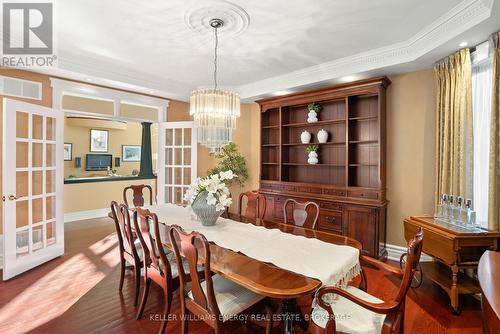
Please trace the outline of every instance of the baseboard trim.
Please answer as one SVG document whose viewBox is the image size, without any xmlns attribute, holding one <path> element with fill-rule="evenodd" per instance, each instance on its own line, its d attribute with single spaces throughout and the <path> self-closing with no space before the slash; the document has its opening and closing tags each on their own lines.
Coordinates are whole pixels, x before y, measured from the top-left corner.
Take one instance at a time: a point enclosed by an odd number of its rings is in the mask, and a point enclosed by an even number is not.
<svg viewBox="0 0 500 334">
<path fill-rule="evenodd" d="M 407 252 L 407 248 L 405 247 L 390 244 L 386 244 L 386 249 L 388 253 L 388 259 L 391 260 L 399 262 L 400 260 L 401 255 Z M 420 261 L 423 262 L 429 262 L 433 261 L 433 258 L 428 255 L 424 253 L 422 253 Z"/>
<path fill-rule="evenodd" d="M 110 210 L 109 208 L 103 208 L 101 209 L 97 209 L 84 211 L 80 211 L 67 213 L 64 214 L 64 221 L 65 223 L 82 220 L 98 218 L 107 217 Z"/>
<path fill-rule="evenodd" d="M 3 234 L 0 234 L 0 269 L 3 269 L 3 254 L 4 250 L 3 246 L 4 236 Z"/>
</svg>

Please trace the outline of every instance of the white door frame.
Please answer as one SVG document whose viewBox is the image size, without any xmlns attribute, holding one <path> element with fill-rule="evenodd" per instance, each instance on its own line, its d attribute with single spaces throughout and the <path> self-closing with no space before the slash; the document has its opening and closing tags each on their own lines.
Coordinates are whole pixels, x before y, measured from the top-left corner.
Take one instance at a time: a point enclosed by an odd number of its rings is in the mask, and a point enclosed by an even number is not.
<svg viewBox="0 0 500 334">
<path fill-rule="evenodd" d="M 3 252 L 4 256 L 3 271 L 3 280 L 8 279 L 50 260 L 64 254 L 63 177 L 64 179 L 63 136 L 64 124 L 63 113 L 53 109 L 20 101 L 3 98 L 3 165 L 2 182 L 4 201 L 3 229 L 4 239 Z M 17 258 L 16 194 L 16 111 L 21 111 L 31 114 L 51 117 L 56 119 L 55 141 L 42 141 L 49 144 L 55 144 L 55 170 L 55 180 L 55 211 L 54 234 L 56 239 L 54 244 L 46 245 L 46 226 L 43 222 L 43 248 L 32 252 L 32 214 L 28 213 L 28 243 L 29 253 Z M 29 168 L 25 168 L 28 173 L 28 197 L 31 197 L 32 187 L 31 174 L 32 170 L 31 163 L 27 163 Z M 28 145 L 28 161 L 32 161 L 32 145 Z M 45 163 L 46 157 L 44 144 L 43 162 L 41 170 L 46 171 Z M 46 193 L 45 175 L 42 180 L 42 195 Z M 46 205 L 43 204 L 43 221 L 46 221 Z M 46 128 L 44 120 L 43 131 L 43 139 L 46 135 Z M 32 132 L 32 121 L 28 125 L 28 132 Z M 33 143 L 33 139 L 24 139 L 25 142 Z"/>
<path fill-rule="evenodd" d="M 193 121 L 185 121 L 183 122 L 163 122 L 158 124 L 158 155 L 157 178 L 158 200 L 158 204 L 166 203 L 165 196 L 165 168 L 167 167 L 165 155 L 166 143 L 166 139 L 165 135 L 166 129 L 191 128 L 191 177 L 190 181 L 192 182 L 197 176 L 197 132 Z M 183 131 L 182 140 L 184 143 L 184 133 Z"/>
</svg>

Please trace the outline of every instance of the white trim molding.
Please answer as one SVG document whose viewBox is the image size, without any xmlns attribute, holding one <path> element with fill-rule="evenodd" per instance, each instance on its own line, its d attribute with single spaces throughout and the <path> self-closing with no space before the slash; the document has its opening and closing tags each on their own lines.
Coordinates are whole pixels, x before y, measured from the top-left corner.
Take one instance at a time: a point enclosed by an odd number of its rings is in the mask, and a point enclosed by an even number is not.
<svg viewBox="0 0 500 334">
<path fill-rule="evenodd" d="M 4 234 L 0 234 L 0 269 L 3 269 L 3 262 L 4 246 L 3 240 L 4 242 Z"/>
<path fill-rule="evenodd" d="M 388 260 L 392 260 L 397 262 L 399 263 L 401 255 L 407 252 L 407 247 L 404 247 L 391 244 L 386 244 L 386 248 L 388 255 Z M 432 257 L 424 253 L 422 253 L 420 261 L 423 262 L 429 262 L 434 261 Z"/>
<path fill-rule="evenodd" d="M 390 67 L 414 61 L 491 17 L 494 0 L 462 0 L 457 5 L 406 40 L 383 47 L 341 58 L 332 60 L 284 74 L 240 85 L 226 88 L 239 92 L 242 100 L 251 101 L 280 91 L 303 87 L 309 85 L 333 82 L 343 77 Z M 40 71 L 47 74 L 71 78 L 78 80 L 83 80 L 90 75 L 98 83 L 123 89 L 127 88 L 150 93 L 154 91 L 156 95 L 166 96 L 185 101 L 189 101 L 189 94 L 193 87 L 187 83 L 177 81 L 160 75 L 144 74 L 131 67 L 127 68 L 119 67 L 115 64 L 106 62 L 101 59 L 72 53 L 72 50 L 61 50 L 58 56 L 59 67 L 55 69 L 47 69 Z"/>
<path fill-rule="evenodd" d="M 170 100 L 164 98 L 160 98 L 103 87 L 72 81 L 54 78 L 50 78 L 51 86 L 53 89 L 53 109 L 60 110 L 76 115 L 83 115 L 101 117 L 117 120 L 144 121 L 163 122 L 166 118 L 166 113 Z M 64 95 L 108 101 L 113 102 L 114 108 L 113 115 L 107 115 L 95 114 L 87 112 L 68 110 L 64 110 L 62 104 Z M 135 105 L 145 107 L 156 108 L 158 112 L 156 120 L 125 117 L 121 115 L 121 103 Z"/>
<path fill-rule="evenodd" d="M 369 71 L 414 61 L 424 55 L 490 17 L 493 4 L 493 0 L 464 0 L 456 6 L 407 40 L 399 43 L 323 63 L 266 79 L 235 87 L 234 90 L 240 92 L 241 99 L 249 99 L 255 97 L 265 96 L 271 93 L 314 83 L 319 83 L 340 78 L 345 76 Z"/>
<path fill-rule="evenodd" d="M 70 222 L 83 220 L 90 219 L 107 217 L 109 212 L 110 212 L 110 208 L 103 208 L 101 209 L 97 209 L 84 211 L 80 211 L 67 213 L 64 214 L 64 223 L 68 223 Z"/>
</svg>

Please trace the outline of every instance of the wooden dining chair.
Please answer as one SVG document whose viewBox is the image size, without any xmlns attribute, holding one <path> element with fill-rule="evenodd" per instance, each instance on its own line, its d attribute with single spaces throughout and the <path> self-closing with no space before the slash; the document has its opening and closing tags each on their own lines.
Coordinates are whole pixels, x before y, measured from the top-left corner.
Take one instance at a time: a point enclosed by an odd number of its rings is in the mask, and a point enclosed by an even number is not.
<svg viewBox="0 0 500 334">
<path fill-rule="evenodd" d="M 284 204 L 284 221 L 288 224 L 292 223 L 294 225 L 301 227 L 305 227 L 313 229 L 316 229 L 318 219 L 320 210 L 318 204 L 314 202 L 307 202 L 303 203 L 299 202 L 294 199 L 287 199 Z M 291 218 L 289 213 L 292 213 Z"/>
<path fill-rule="evenodd" d="M 153 205 L 153 194 L 152 187 L 149 185 L 140 184 L 142 185 L 131 185 L 124 188 L 123 193 L 123 197 L 124 201 L 127 206 L 130 206 L 127 198 L 127 194 L 131 189 L 132 191 L 132 203 L 134 207 L 141 207 L 145 205 L 144 193 L 144 189 L 148 189 L 149 191 L 149 205 Z"/>
<path fill-rule="evenodd" d="M 316 297 L 318 306 L 314 307 L 311 314 L 308 333 L 313 334 L 352 333 L 403 333 L 404 326 L 405 299 L 420 260 L 423 242 L 423 232 L 420 227 L 413 239 L 409 241 L 407 249 L 407 262 L 403 270 L 391 266 L 387 264 L 366 256 L 360 257 L 363 265 L 374 267 L 387 273 L 402 278 L 399 290 L 395 298 L 389 301 L 383 301 L 355 287 L 348 286 L 345 290 L 333 287 L 324 287 L 318 290 Z M 330 301 L 325 301 L 324 296 L 330 297 Z"/>
<path fill-rule="evenodd" d="M 131 265 L 135 275 L 135 289 L 134 306 L 137 306 L 140 286 L 140 272 L 142 265 L 142 257 L 140 241 L 136 238 L 136 234 L 133 232 L 130 220 L 130 215 L 127 206 L 122 204 L 120 205 L 115 201 L 111 201 L 111 217 L 113 218 L 118 237 L 120 254 L 120 276 L 119 291 L 122 291 L 127 261 Z"/>
<path fill-rule="evenodd" d="M 149 293 L 151 282 L 154 282 L 162 288 L 165 300 L 162 322 L 159 332 L 160 334 L 164 333 L 167 325 L 172 301 L 173 293 L 179 286 L 179 276 L 173 252 L 167 254 L 164 250 L 157 215 L 146 209 L 136 208 L 134 212 L 134 223 L 143 250 L 144 286 L 140 303 L 136 318 L 139 319 L 142 317 Z M 150 231 L 150 223 L 152 224 L 153 232 L 153 236 Z"/>
<path fill-rule="evenodd" d="M 217 274 L 212 276 L 210 265 L 210 245 L 206 238 L 201 234 L 197 232 L 186 233 L 178 226 L 173 225 L 169 232 L 178 267 L 184 257 L 189 265 L 189 274 L 184 273 L 184 267 L 180 267 L 180 289 L 182 333 L 186 334 L 188 330 L 188 312 L 192 313 L 213 328 L 216 334 L 223 333 L 229 324 L 234 324 L 237 315 L 247 312 L 263 300 L 264 296 L 259 295 Z M 272 326 L 272 313 L 269 307 L 266 307 L 267 322 L 266 327 L 266 333 L 270 333 Z M 204 269 L 204 278 L 195 268 L 201 262 Z M 188 276 L 191 282 L 189 289 L 187 284 Z"/>
<path fill-rule="evenodd" d="M 241 217 L 243 209 L 243 200 L 245 196 L 247 198 L 247 202 L 245 211 L 244 216 L 251 219 L 263 219 L 265 215 L 266 209 L 266 199 L 264 195 L 259 193 L 255 191 L 251 191 L 247 192 L 240 193 L 239 200 L 239 209 L 238 213 Z"/>
</svg>

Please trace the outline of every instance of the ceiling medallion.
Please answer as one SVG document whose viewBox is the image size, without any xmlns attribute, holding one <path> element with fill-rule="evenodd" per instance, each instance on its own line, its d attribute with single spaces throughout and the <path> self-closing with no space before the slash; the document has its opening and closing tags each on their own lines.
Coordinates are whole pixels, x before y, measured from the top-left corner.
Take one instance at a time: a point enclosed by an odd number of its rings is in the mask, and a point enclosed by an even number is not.
<svg viewBox="0 0 500 334">
<path fill-rule="evenodd" d="M 196 1 L 195 5 L 186 12 L 184 16 L 184 21 L 187 26 L 188 27 L 200 33 L 208 33 L 213 27 L 211 24 L 212 19 L 216 18 L 224 22 L 224 25 L 217 28 L 227 36 L 235 36 L 240 34 L 246 30 L 250 22 L 249 16 L 244 9 L 237 5 L 227 1 L 222 1 L 208 0 L 206 1 Z"/>
</svg>

